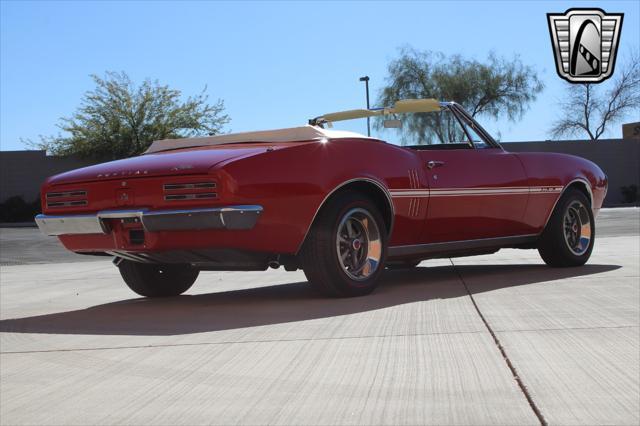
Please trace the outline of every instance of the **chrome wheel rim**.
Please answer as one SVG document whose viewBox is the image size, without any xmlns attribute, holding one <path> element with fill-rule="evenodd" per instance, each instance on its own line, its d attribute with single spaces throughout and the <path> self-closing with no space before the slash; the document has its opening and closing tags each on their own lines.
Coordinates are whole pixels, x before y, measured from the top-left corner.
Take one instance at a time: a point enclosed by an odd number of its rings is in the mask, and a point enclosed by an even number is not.
<svg viewBox="0 0 640 426">
<path fill-rule="evenodd" d="M 370 277 L 379 267 L 382 254 L 382 243 L 380 230 L 375 220 L 367 210 L 360 208 L 355 208 L 348 211 L 342 218 L 337 228 L 336 243 L 336 249 L 339 263 L 344 273 L 351 279 L 357 281 L 363 281 Z"/>
<path fill-rule="evenodd" d="M 569 249 L 574 255 L 581 256 L 588 250 L 592 237 L 590 216 L 586 206 L 578 201 L 573 201 L 566 210 L 563 219 L 563 231 L 565 243 Z"/>
</svg>

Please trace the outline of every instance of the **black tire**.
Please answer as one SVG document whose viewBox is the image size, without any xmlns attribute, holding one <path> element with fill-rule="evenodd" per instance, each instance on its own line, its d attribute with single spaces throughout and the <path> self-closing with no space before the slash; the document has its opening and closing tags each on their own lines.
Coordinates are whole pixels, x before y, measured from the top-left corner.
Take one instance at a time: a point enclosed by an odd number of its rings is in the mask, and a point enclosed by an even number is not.
<svg viewBox="0 0 640 426">
<path fill-rule="evenodd" d="M 337 194 L 327 202 L 318 215 L 303 246 L 300 257 L 303 270 L 313 289 L 324 295 L 334 297 L 349 297 L 366 295 L 372 292 L 377 285 L 378 279 L 384 268 L 387 246 L 387 230 L 382 215 L 373 202 L 361 193 L 354 191 L 345 191 Z M 338 237 L 338 233 L 343 230 L 348 233 Z M 338 253 L 348 252 L 346 259 Z M 352 239 L 345 241 L 345 236 Z M 357 245 L 355 240 L 361 238 Z"/>
<path fill-rule="evenodd" d="M 130 289 L 139 295 L 152 298 L 155 297 L 166 297 L 177 296 L 185 292 L 193 285 L 199 274 L 199 270 L 193 268 L 189 265 L 147 264 L 126 260 L 122 260 L 118 265 L 122 277 Z"/>
<path fill-rule="evenodd" d="M 416 267 L 422 262 L 420 261 L 402 261 L 400 262 L 389 263 L 385 266 L 390 270 L 402 270 L 411 269 Z"/>
<path fill-rule="evenodd" d="M 588 198 L 581 191 L 572 188 L 567 190 L 558 202 L 546 227 L 542 234 L 538 244 L 538 252 L 547 265 L 554 267 L 571 267 L 580 266 L 586 263 L 591 254 L 595 240 L 595 225 L 591 205 Z M 572 223 L 574 218 L 576 223 Z"/>
</svg>

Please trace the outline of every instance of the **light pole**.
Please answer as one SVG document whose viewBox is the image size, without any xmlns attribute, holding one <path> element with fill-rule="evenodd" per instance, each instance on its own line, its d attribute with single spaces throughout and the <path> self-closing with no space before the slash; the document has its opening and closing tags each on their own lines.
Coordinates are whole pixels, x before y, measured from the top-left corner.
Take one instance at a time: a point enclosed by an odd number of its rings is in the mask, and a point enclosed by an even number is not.
<svg viewBox="0 0 640 426">
<path fill-rule="evenodd" d="M 368 77 L 370 76 L 364 76 L 359 78 L 359 81 L 363 81 L 365 82 L 366 94 L 366 101 L 367 109 L 368 111 L 370 107 L 369 92 L 369 87 L 368 83 L 370 78 Z M 367 134 L 370 138 L 370 117 L 367 117 Z"/>
</svg>

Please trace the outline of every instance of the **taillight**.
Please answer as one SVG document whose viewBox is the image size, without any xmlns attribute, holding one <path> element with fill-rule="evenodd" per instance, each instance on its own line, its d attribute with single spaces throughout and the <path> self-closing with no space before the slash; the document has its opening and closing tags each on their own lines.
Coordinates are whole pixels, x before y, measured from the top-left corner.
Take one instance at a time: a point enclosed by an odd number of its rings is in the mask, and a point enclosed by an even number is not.
<svg viewBox="0 0 640 426">
<path fill-rule="evenodd" d="M 214 182 L 208 181 L 206 182 L 171 183 L 163 184 L 164 196 L 164 200 L 169 201 L 196 200 L 201 199 L 217 199 L 217 184 Z"/>
<path fill-rule="evenodd" d="M 81 206 L 86 206 L 88 203 L 86 190 L 76 190 L 72 191 L 50 192 L 46 194 L 46 204 L 47 208 L 57 208 Z"/>
</svg>

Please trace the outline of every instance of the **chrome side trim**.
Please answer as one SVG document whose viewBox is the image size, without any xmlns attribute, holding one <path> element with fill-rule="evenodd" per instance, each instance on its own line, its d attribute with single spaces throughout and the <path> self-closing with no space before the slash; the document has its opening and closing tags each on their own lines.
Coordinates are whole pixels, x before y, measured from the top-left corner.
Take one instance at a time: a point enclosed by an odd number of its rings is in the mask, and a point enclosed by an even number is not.
<svg viewBox="0 0 640 426">
<path fill-rule="evenodd" d="M 563 190 L 563 186 L 538 186 L 536 187 L 492 187 L 486 188 L 482 187 L 474 188 L 457 188 L 417 189 L 391 189 L 390 193 L 393 198 L 412 197 L 419 197 L 423 198 L 428 197 L 463 196 L 490 195 L 527 195 L 546 194 L 560 192 Z"/>
<path fill-rule="evenodd" d="M 590 183 L 586 180 L 582 178 L 577 178 L 572 180 L 567 184 L 563 188 L 558 197 L 554 203 L 549 213 L 542 229 L 543 231 L 546 227 L 555 209 L 557 204 L 564 194 L 569 186 L 570 186 L 574 183 L 579 182 L 583 183 L 585 185 L 589 195 L 589 200 L 591 209 L 595 217 L 595 213 L 593 210 L 593 194 L 592 189 Z"/>
<path fill-rule="evenodd" d="M 527 234 L 525 235 L 468 240 L 435 243 L 399 246 L 388 247 L 388 257 L 418 256 L 476 249 L 493 248 L 530 243 L 534 241 L 538 238 L 538 234 Z"/>
<path fill-rule="evenodd" d="M 263 210 L 262 206 L 256 205 L 239 205 L 214 208 L 158 211 L 138 210 L 117 210 L 101 211 L 93 215 L 77 215 L 55 216 L 39 214 L 35 219 L 38 226 L 43 233 L 53 236 L 87 234 L 110 234 L 110 229 L 106 220 L 115 219 L 132 219 L 141 223 L 145 230 L 150 232 L 190 230 L 223 229 L 244 230 L 253 228 Z"/>
<path fill-rule="evenodd" d="M 316 218 L 319 212 L 331 195 L 348 184 L 361 181 L 374 184 L 385 194 L 391 213 L 391 223 L 388 235 L 391 236 L 395 219 L 395 208 L 392 199 L 392 197 L 387 187 L 378 181 L 370 178 L 362 177 L 358 178 L 354 178 L 343 182 L 332 189 L 324 198 L 320 204 L 312 218 L 302 239 L 297 248 L 296 253 L 298 253 L 307 237 Z"/>
<path fill-rule="evenodd" d="M 424 198 L 429 197 L 430 193 L 430 189 L 424 189 L 420 190 L 416 189 L 395 189 L 389 191 L 392 198 L 396 198 L 411 197 L 411 198 L 415 197 L 419 197 Z"/>
</svg>

